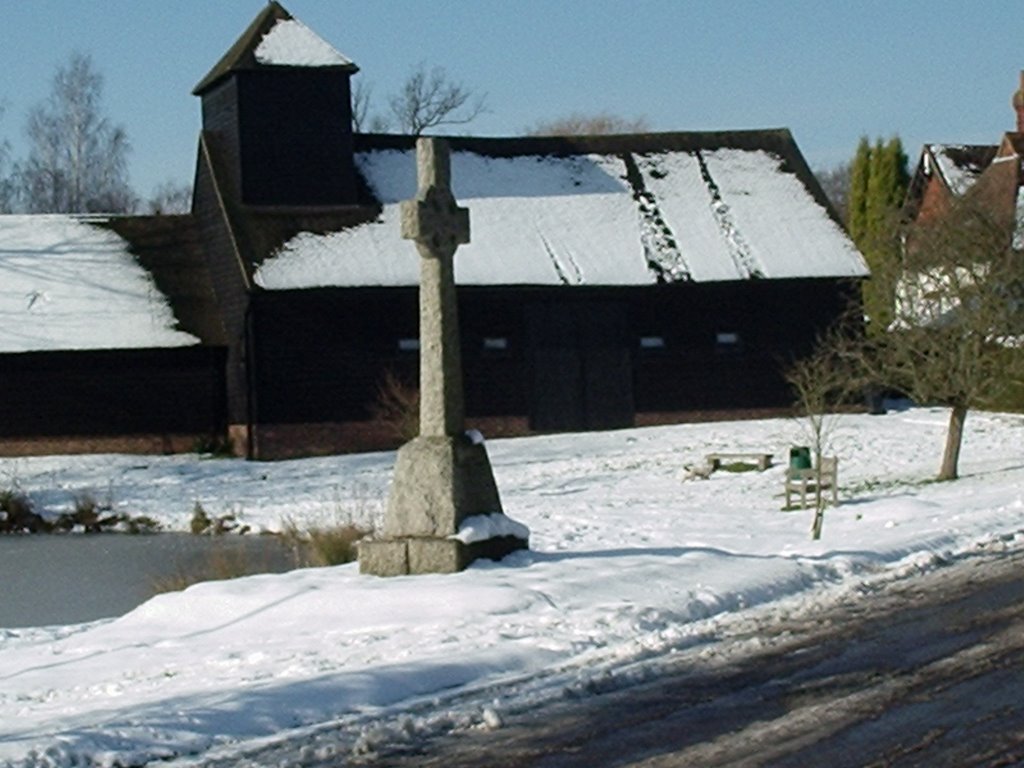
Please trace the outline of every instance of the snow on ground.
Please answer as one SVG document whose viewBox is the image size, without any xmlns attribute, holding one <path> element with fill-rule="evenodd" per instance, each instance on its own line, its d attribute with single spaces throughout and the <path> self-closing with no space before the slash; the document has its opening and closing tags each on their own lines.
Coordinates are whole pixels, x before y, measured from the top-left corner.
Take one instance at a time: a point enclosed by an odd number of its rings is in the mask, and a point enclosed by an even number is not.
<svg viewBox="0 0 1024 768">
<path fill-rule="evenodd" d="M 783 461 L 790 444 L 805 442 L 799 421 L 783 420 L 702 424 L 494 441 L 487 444 L 506 511 L 531 529 L 531 549 L 498 564 L 478 563 L 462 574 L 384 579 L 360 576 L 355 565 L 207 583 L 152 599 L 123 617 L 83 625 L 0 631 L 0 765 L 106 765 L 240 748 L 240 742 L 281 738 L 329 722 L 372 743 L 380 716 L 417 711 L 402 727 L 414 730 L 455 723 L 498 723 L 509 685 L 520 691 L 515 707 L 581 690 L 608 671 L 721 638 L 744 617 L 789 600 L 807 605 L 872 578 L 908 575 L 985 545 L 1024 546 L 1024 416 L 996 414 L 970 415 L 958 482 L 934 484 L 948 414 L 940 409 L 911 409 L 882 416 L 844 415 L 835 427 L 842 505 L 827 512 L 822 541 L 809 540 L 810 511 L 781 512 Z M 212 512 L 233 511 L 254 528 L 278 529 L 285 517 L 303 524 L 335 518 L 376 519 L 380 513 L 395 455 L 386 453 L 262 464 L 183 457 L 48 457 L 0 461 L 0 487 L 18 487 L 54 511 L 83 491 L 109 496 L 119 509 L 153 516 L 184 529 L 195 500 Z M 682 481 L 681 467 L 714 450 L 771 450 L 781 463 L 763 473 L 716 472 L 708 481 Z M 466 690 L 494 691 L 486 710 L 458 703 Z"/>
<path fill-rule="evenodd" d="M 125 241 L 112 231 L 91 224 L 85 218 L 65 215 L 1 215 L 0 220 L 0 352 L 188 346 L 199 343 L 197 338 L 176 329 L 176 321 L 167 300 L 158 290 L 151 275 L 134 260 Z"/>
</svg>

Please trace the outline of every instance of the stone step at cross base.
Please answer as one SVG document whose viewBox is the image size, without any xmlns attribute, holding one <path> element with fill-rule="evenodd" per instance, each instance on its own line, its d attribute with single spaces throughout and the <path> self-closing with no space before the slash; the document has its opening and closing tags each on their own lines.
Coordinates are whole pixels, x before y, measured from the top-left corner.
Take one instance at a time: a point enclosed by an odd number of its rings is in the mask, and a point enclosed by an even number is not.
<svg viewBox="0 0 1024 768">
<path fill-rule="evenodd" d="M 528 541 L 514 536 L 501 536 L 467 544 L 455 539 L 446 539 L 431 537 L 409 537 L 389 539 L 365 540 L 358 544 L 360 573 L 382 576 L 397 576 L 415 574 L 452 574 L 463 570 L 476 559 L 500 560 L 511 553 L 528 548 Z"/>
</svg>

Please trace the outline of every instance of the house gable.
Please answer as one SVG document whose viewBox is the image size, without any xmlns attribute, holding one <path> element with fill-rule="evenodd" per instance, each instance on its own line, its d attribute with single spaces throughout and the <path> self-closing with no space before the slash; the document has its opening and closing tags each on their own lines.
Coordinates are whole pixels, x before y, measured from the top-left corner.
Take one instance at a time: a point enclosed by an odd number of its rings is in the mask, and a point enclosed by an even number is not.
<svg viewBox="0 0 1024 768">
<path fill-rule="evenodd" d="M 989 166 L 999 150 L 998 145 L 929 144 L 924 146 L 908 187 L 905 208 L 911 217 L 930 220 L 945 213 L 954 200 L 966 194 L 974 185 Z"/>
</svg>

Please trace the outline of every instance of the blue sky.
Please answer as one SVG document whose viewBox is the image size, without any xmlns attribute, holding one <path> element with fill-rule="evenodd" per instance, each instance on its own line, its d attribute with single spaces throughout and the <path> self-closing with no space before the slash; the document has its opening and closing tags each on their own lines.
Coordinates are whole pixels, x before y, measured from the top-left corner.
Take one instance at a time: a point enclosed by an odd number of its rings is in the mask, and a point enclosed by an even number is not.
<svg viewBox="0 0 1024 768">
<path fill-rule="evenodd" d="M 515 135 L 541 120 L 574 112 L 608 111 L 627 117 L 645 117 L 655 130 L 714 130 L 789 127 L 812 167 L 831 166 L 851 156 L 859 136 L 901 136 L 913 160 L 923 142 L 993 143 L 1015 124 L 1009 101 L 1024 66 L 1024 7 L 1019 0 L 962 2 L 751 0 L 694 3 L 683 0 L 455 0 L 441 3 L 414 0 L 283 0 L 292 13 L 360 66 L 358 77 L 372 87 L 378 108 L 418 63 L 444 66 L 452 78 L 487 96 L 490 110 L 467 129 L 479 135 Z M 46 96 L 54 70 L 75 50 L 91 54 L 105 79 L 104 103 L 107 116 L 125 127 L 133 145 L 131 172 L 133 184 L 144 197 L 163 180 L 191 183 L 200 107 L 191 90 L 262 8 L 262 0 L 101 0 L 0 0 L 3 31 L 0 49 L 0 103 L 5 105 L 0 132 L 21 155 L 25 111 Z"/>
</svg>

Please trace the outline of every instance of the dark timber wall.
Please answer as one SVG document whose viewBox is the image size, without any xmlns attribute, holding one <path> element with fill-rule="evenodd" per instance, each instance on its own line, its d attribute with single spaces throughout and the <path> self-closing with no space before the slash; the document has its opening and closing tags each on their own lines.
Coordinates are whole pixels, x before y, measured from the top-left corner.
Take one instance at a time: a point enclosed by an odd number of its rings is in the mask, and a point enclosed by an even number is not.
<svg viewBox="0 0 1024 768">
<path fill-rule="evenodd" d="M 227 186 L 231 183 L 222 158 L 230 153 L 215 136 L 204 133 L 201 137 L 194 190 L 194 214 L 207 257 L 207 264 L 228 349 L 226 363 L 226 385 L 228 393 L 228 422 L 233 425 L 247 424 L 249 410 L 245 363 L 246 324 L 249 301 L 246 268 L 240 258 L 229 222 L 232 213 L 225 203 L 225 198 L 230 199 L 230 190 L 218 186 L 218 181 L 223 181 Z"/>
<path fill-rule="evenodd" d="M 315 205 L 351 203 L 355 201 L 355 185 L 350 107 L 349 77 L 347 73 L 326 68 L 295 71 L 266 71 L 240 74 L 239 91 L 241 117 L 240 130 L 243 175 L 242 198 L 244 202 L 257 205 Z"/>
<path fill-rule="evenodd" d="M 782 376 L 784 361 L 811 349 L 816 335 L 844 309 L 852 297 L 851 286 L 832 280 L 763 281 L 676 284 L 634 288 L 460 287 L 459 298 L 467 417 L 519 419 L 535 431 L 606 429 L 633 425 L 637 414 L 788 406 L 792 399 Z M 355 288 L 265 292 L 253 294 L 253 382 L 259 393 L 255 422 L 261 425 L 344 423 L 371 419 L 379 386 L 387 370 L 414 384 L 418 373 L 418 354 L 407 344 L 419 336 L 416 288 Z"/>
<path fill-rule="evenodd" d="M 335 68 L 284 68 L 234 72 L 202 95 L 203 129 L 217 138 L 230 164 L 232 183 L 241 190 L 241 202 L 251 205 L 288 206 L 352 204 L 356 198 L 352 135 L 349 73 Z"/>
<path fill-rule="evenodd" d="M 219 438 L 225 431 L 224 349 L 198 346 L 170 349 L 35 352 L 3 355 L 0 378 L 0 442 L 21 438 L 61 438 L 146 435 L 191 435 L 201 438 Z"/>
</svg>

